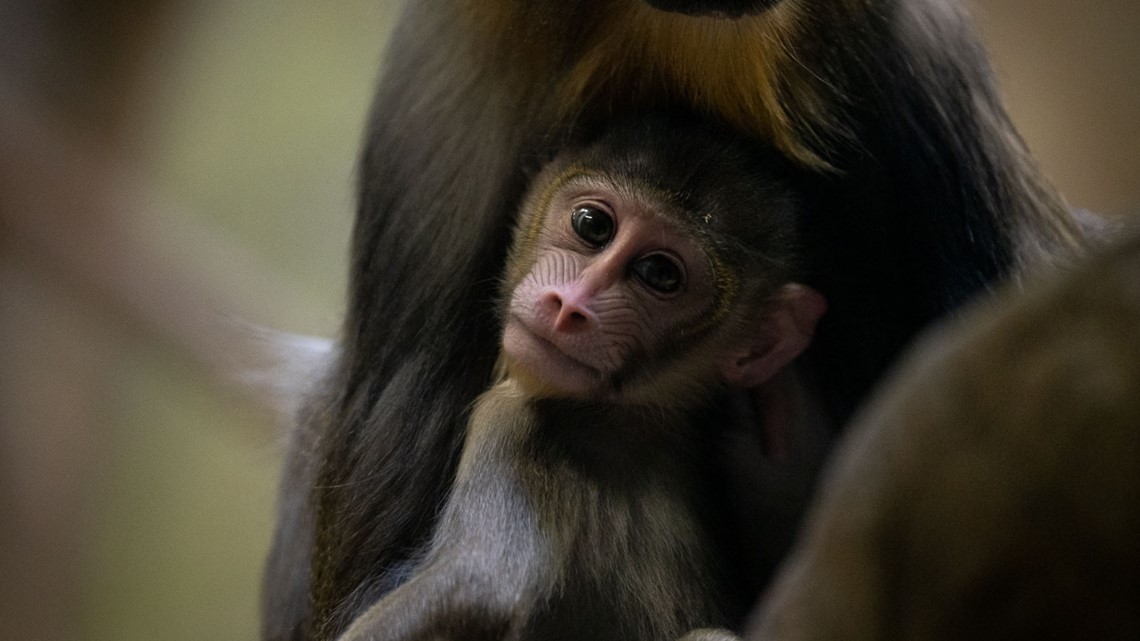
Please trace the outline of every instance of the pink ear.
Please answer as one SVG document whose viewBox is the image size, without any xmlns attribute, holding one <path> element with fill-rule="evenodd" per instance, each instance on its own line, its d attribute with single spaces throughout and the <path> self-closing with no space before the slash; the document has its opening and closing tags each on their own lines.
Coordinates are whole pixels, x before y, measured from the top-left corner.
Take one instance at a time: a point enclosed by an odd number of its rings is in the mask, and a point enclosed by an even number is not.
<svg viewBox="0 0 1140 641">
<path fill-rule="evenodd" d="M 802 284 L 792 283 L 782 286 L 774 296 L 772 306 L 767 309 L 754 335 L 744 340 L 742 344 L 730 352 L 722 366 L 722 374 L 727 384 L 741 388 L 754 387 L 769 380 L 809 346 L 819 319 L 827 309 L 826 300 L 819 292 Z"/>
</svg>

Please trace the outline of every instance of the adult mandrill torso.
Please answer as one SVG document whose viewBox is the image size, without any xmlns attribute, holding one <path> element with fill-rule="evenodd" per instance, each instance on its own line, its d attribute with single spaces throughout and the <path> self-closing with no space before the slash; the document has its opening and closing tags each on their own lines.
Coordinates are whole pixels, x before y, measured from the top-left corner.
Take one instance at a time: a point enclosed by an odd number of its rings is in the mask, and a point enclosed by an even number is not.
<svg viewBox="0 0 1140 641">
<path fill-rule="evenodd" d="M 797 223 L 801 213 L 786 164 L 773 153 L 742 144 L 724 130 L 680 117 L 647 117 L 609 129 L 598 141 L 564 152 L 539 175 L 523 207 L 504 284 L 501 380 L 478 399 L 471 417 L 456 478 L 428 550 L 409 580 L 362 614 L 342 637 L 342 641 L 435 639 L 600 640 L 654 641 L 730 639 L 747 606 L 717 545 L 716 528 L 724 525 L 714 487 L 716 432 L 695 419 L 728 390 L 762 386 L 805 349 L 826 306 L 818 292 L 791 280 L 797 275 Z"/>
<path fill-rule="evenodd" d="M 669 103 L 729 122 L 741 137 L 761 138 L 814 175 L 807 193 L 814 202 L 802 228 L 807 281 L 828 298 L 829 310 L 803 362 L 804 377 L 819 394 L 813 403 L 836 426 L 842 423 L 913 334 L 991 284 L 1081 243 L 1081 231 L 1033 165 L 997 98 L 982 49 L 956 2 L 945 0 L 530 0 L 418 0 L 408 3 L 390 44 L 360 163 L 359 210 L 353 237 L 349 305 L 337 361 L 315 389 L 294 435 L 284 479 L 279 523 L 265 581 L 263 637 L 271 639 L 332 639 L 380 597 L 400 584 L 429 541 L 456 469 L 472 402 L 492 383 L 501 323 L 492 309 L 520 202 L 529 178 L 571 140 L 615 118 Z M 772 491 L 767 467 L 738 496 L 775 495 L 745 508 L 734 525 L 759 554 L 749 565 L 758 587 L 790 541 L 811 482 Z M 754 471 L 767 462 L 758 455 L 740 457 Z M 698 423 L 714 430 L 718 421 L 706 416 Z"/>
</svg>

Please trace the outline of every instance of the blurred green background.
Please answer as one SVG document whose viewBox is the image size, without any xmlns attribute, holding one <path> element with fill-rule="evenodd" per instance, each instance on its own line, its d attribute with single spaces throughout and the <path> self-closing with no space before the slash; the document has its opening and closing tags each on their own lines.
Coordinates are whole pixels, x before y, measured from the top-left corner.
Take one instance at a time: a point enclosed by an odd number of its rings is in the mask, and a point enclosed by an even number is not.
<svg viewBox="0 0 1140 641">
<path fill-rule="evenodd" d="M 334 336 L 344 307 L 346 253 L 353 208 L 354 163 L 386 36 L 398 11 L 392 1 L 352 0 L 313 3 L 290 0 L 159 1 L 130 3 L 10 0 L 0 10 L 0 513 L 0 627 L 15 640 L 255 639 L 260 567 L 269 543 L 283 430 L 274 401 L 246 376 L 266 365 L 255 327 Z M 1117 215 L 1140 213 L 1140 10 L 1132 0 L 1095 0 L 1078 6 L 1058 0 L 980 0 L 973 5 L 1015 119 L 1047 172 L 1074 204 Z"/>
</svg>

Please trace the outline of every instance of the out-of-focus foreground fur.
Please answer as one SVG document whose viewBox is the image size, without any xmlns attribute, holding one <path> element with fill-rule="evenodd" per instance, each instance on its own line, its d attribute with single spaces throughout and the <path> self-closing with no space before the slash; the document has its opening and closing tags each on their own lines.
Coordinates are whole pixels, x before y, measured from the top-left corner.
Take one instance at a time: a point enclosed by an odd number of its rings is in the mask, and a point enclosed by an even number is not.
<svg viewBox="0 0 1140 641">
<path fill-rule="evenodd" d="M 826 478 L 797 550 L 782 570 L 749 637 L 769 641 L 832 639 L 1140 639 L 1140 234 L 1132 233 L 1128 240 L 1023 297 L 1003 296 L 923 340 L 854 424 Z"/>
</svg>

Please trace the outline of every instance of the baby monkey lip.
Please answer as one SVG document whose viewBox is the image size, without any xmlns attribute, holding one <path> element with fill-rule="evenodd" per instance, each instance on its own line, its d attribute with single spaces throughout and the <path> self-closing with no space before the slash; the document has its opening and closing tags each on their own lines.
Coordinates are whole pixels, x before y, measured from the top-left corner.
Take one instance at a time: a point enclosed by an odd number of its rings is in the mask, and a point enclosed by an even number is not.
<svg viewBox="0 0 1140 641">
<path fill-rule="evenodd" d="M 518 316 L 512 315 L 508 321 L 506 333 L 510 332 L 512 327 L 523 333 L 535 347 L 545 355 L 553 358 L 553 362 L 541 362 L 541 356 L 533 352 L 536 350 L 521 350 L 526 353 L 520 353 L 516 350 L 507 349 L 527 369 L 534 370 L 542 367 L 567 366 L 583 369 L 593 377 L 600 377 L 600 372 L 595 368 L 569 355 L 551 340 L 535 329 Z"/>
</svg>

